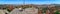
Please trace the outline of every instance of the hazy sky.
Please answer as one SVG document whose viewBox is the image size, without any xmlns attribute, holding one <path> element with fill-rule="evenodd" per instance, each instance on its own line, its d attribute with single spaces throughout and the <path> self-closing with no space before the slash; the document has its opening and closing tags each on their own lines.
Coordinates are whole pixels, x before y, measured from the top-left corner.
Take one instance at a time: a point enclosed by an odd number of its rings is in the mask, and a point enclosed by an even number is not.
<svg viewBox="0 0 60 14">
<path fill-rule="evenodd" d="M 60 0 L 25 0 L 26 5 L 27 4 L 48 4 L 55 3 L 60 4 Z M 0 0 L 0 4 L 23 4 L 23 2 L 24 0 Z"/>
</svg>

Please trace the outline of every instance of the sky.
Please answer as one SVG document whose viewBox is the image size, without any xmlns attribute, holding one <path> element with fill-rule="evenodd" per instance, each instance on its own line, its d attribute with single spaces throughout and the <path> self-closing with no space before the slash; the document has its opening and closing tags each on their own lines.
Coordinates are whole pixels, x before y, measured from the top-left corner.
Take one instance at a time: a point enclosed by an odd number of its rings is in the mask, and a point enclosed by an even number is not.
<svg viewBox="0 0 60 14">
<path fill-rule="evenodd" d="M 22 3 L 29 4 L 52 4 L 57 3 L 55 4 L 60 4 L 60 0 L 0 0 L 0 4 L 24 4 Z M 24 3 L 24 1 L 25 1 L 25 2 Z"/>
</svg>

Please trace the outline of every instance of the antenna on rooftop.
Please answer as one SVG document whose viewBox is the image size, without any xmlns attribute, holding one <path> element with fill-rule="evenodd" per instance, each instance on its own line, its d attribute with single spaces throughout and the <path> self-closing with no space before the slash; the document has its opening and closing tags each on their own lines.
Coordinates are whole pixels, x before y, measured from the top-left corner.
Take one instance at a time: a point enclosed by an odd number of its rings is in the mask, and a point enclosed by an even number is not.
<svg viewBox="0 0 60 14">
<path fill-rule="evenodd" d="M 23 0 L 23 4 L 25 5 L 25 0 Z"/>
</svg>

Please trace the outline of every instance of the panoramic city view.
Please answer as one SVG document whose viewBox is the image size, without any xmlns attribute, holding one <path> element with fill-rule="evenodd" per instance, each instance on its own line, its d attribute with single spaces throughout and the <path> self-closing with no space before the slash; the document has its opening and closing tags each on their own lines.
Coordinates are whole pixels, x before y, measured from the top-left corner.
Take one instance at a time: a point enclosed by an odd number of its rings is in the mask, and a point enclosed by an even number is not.
<svg viewBox="0 0 60 14">
<path fill-rule="evenodd" d="M 0 14 L 60 14 L 60 0 L 0 0 Z"/>
</svg>

